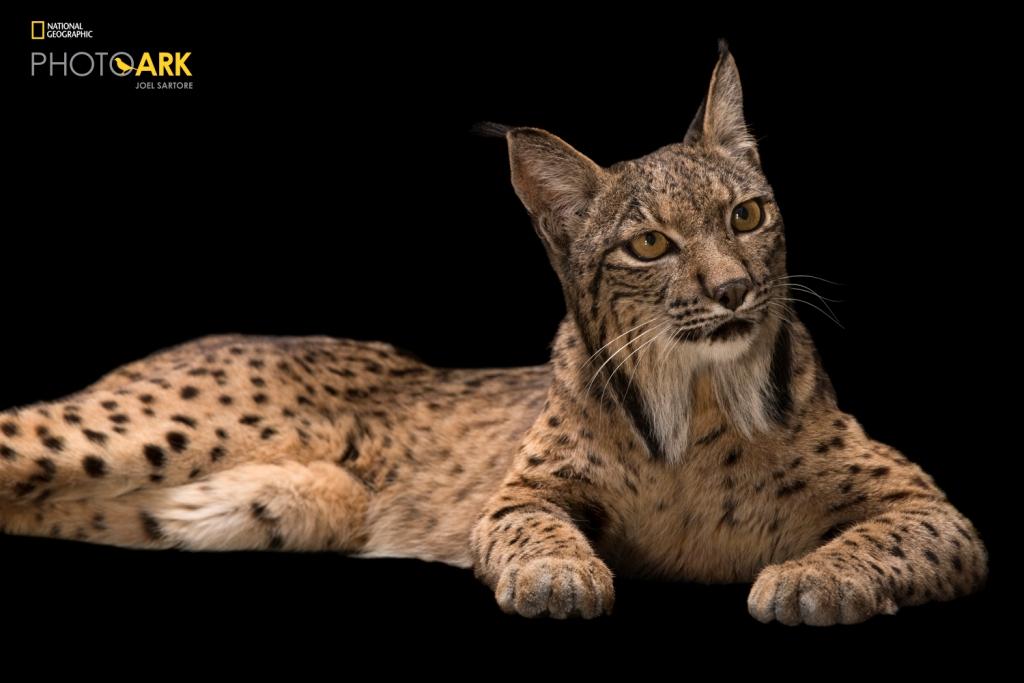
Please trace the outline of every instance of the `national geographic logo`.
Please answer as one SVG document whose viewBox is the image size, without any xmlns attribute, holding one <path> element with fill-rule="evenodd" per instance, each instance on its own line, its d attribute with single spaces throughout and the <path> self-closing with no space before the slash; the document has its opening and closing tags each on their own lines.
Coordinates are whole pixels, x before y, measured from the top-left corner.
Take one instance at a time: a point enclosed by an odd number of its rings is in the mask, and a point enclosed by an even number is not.
<svg viewBox="0 0 1024 683">
<path fill-rule="evenodd" d="M 90 39 L 94 38 L 92 29 L 88 28 L 81 22 L 50 22 L 40 20 L 31 22 L 31 40 L 58 39 Z"/>
<path fill-rule="evenodd" d="M 30 56 L 30 73 L 31 77 L 60 78 L 100 78 L 112 76 L 116 78 L 134 77 L 135 90 L 194 90 L 193 74 L 188 60 L 193 54 L 189 51 L 145 52 L 133 54 L 125 51 L 93 51 L 61 52 L 31 51 Z M 31 21 L 31 40 L 42 40 L 57 38 L 93 38 L 92 30 L 85 28 L 81 22 L 65 22 Z"/>
</svg>

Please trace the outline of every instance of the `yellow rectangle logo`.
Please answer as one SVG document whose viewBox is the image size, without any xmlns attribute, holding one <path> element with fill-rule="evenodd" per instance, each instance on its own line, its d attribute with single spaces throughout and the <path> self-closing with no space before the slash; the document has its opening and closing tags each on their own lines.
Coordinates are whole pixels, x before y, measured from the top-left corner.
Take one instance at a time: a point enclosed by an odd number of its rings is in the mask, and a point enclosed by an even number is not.
<svg viewBox="0 0 1024 683">
<path fill-rule="evenodd" d="M 45 21 L 31 21 L 31 39 L 36 40 L 41 40 L 45 38 Z"/>
</svg>

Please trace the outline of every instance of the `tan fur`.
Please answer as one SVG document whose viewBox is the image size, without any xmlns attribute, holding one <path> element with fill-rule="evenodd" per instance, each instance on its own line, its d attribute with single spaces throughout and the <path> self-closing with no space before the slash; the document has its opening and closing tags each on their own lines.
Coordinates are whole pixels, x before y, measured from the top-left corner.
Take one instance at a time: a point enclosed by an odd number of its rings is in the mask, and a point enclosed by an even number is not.
<svg viewBox="0 0 1024 683">
<path fill-rule="evenodd" d="M 705 100 L 684 142 L 602 169 L 557 137 L 535 128 L 507 131 L 514 184 L 565 288 L 568 313 L 558 328 L 550 363 L 530 368 L 436 369 L 387 344 L 320 337 L 207 336 L 116 369 L 91 387 L 60 400 L 6 411 L 0 416 L 0 522 L 7 533 L 41 535 L 137 548 L 331 550 L 371 557 L 415 557 L 470 568 L 493 589 L 501 609 L 529 616 L 596 616 L 612 609 L 614 574 L 710 582 L 753 581 L 748 608 L 757 619 L 810 624 L 852 623 L 908 605 L 966 594 L 984 584 L 987 552 L 976 530 L 923 471 L 896 450 L 869 438 L 854 417 L 841 411 L 806 330 L 789 304 L 782 222 L 743 118 L 738 72 L 724 49 Z M 731 208 L 752 196 L 764 202 L 765 226 L 745 235 L 728 227 Z M 645 263 L 627 251 L 630 238 L 654 229 L 665 234 L 676 250 Z M 740 306 L 727 309 L 720 288 L 749 277 Z"/>
</svg>

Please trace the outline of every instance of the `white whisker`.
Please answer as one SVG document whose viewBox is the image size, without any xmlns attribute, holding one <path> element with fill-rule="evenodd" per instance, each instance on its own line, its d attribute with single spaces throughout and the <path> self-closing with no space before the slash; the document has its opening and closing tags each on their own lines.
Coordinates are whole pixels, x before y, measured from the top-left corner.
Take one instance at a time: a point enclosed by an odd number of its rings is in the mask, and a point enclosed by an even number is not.
<svg viewBox="0 0 1024 683">
<path fill-rule="evenodd" d="M 777 281 L 801 278 L 813 279 L 837 286 L 845 286 L 841 283 L 837 282 L 813 275 L 801 274 L 786 274 L 788 275 L 771 278 L 768 281 Z"/>
<path fill-rule="evenodd" d="M 820 307 L 813 303 L 800 298 L 784 297 L 777 297 L 776 295 L 775 299 L 779 301 L 790 301 L 803 303 L 817 310 L 842 329 L 845 329 L 838 319 Z"/>
<path fill-rule="evenodd" d="M 607 364 L 613 360 L 615 356 L 622 352 L 624 349 L 628 348 L 630 343 L 642 337 L 652 331 L 650 327 L 631 339 L 626 341 L 622 346 L 609 356 L 595 372 L 591 379 L 586 386 L 585 393 L 589 393 L 591 387 L 594 381 L 599 375 L 601 371 Z"/>
<path fill-rule="evenodd" d="M 645 322 L 639 324 L 633 327 L 610 340 L 598 349 L 584 362 L 580 366 L 580 370 L 584 367 L 599 354 L 599 353 L 610 345 L 615 341 L 635 330 L 657 320 L 657 317 L 653 317 Z"/>
<path fill-rule="evenodd" d="M 629 354 L 614 368 L 602 388 L 602 399 L 605 394 L 608 385 L 611 381 L 616 373 L 629 358 L 656 340 L 664 330 L 673 324 L 670 322 L 666 322 L 660 327 L 654 337 L 647 341 Z"/>
</svg>

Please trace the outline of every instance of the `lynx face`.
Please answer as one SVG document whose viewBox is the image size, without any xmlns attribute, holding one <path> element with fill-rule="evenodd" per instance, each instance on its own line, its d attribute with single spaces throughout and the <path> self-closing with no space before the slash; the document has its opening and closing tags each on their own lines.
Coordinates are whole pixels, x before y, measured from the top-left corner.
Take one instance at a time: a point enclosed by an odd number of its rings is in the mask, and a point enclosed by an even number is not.
<svg viewBox="0 0 1024 683">
<path fill-rule="evenodd" d="M 772 293 L 779 293 L 785 258 L 782 220 L 770 188 L 757 166 L 747 157 L 732 157 L 724 150 L 675 143 L 637 160 L 613 166 L 609 190 L 596 198 L 593 209 L 569 249 L 569 265 L 578 282 L 588 283 L 589 291 L 572 290 L 577 301 L 591 295 L 590 308 L 580 310 L 589 323 L 597 326 L 602 343 L 635 327 L 642 343 L 659 334 L 674 343 L 691 346 L 715 358 L 733 357 L 747 349 L 772 310 Z"/>
<path fill-rule="evenodd" d="M 697 380 L 703 378 L 744 435 L 768 428 L 779 411 L 779 391 L 772 386 L 772 358 L 783 358 L 789 332 L 778 333 L 788 310 L 783 222 L 771 188 L 763 174 L 757 149 L 743 118 L 740 79 L 732 56 L 724 48 L 707 94 L 683 140 L 636 159 L 602 168 L 554 135 L 531 127 L 506 129 L 514 188 L 528 211 L 562 283 L 567 305 L 576 321 L 595 368 L 587 392 L 598 386 L 600 395 L 615 394 L 653 451 L 664 451 L 671 460 L 686 450 L 689 427 L 685 416 Z"/>
</svg>

